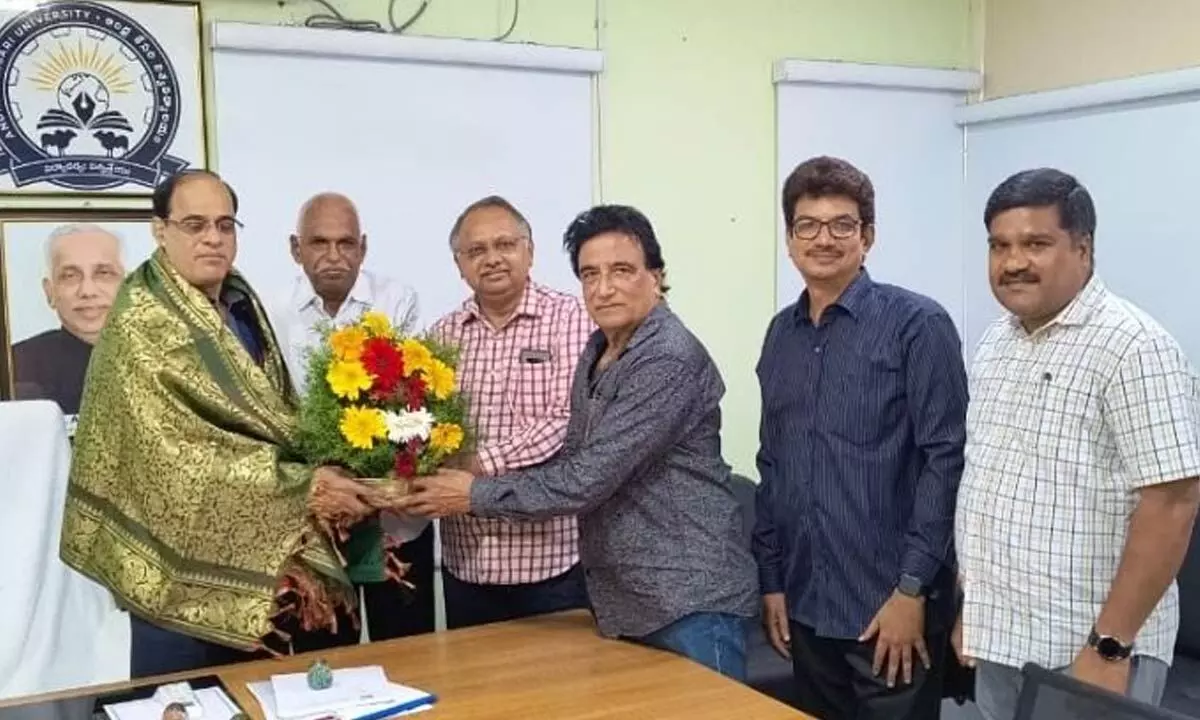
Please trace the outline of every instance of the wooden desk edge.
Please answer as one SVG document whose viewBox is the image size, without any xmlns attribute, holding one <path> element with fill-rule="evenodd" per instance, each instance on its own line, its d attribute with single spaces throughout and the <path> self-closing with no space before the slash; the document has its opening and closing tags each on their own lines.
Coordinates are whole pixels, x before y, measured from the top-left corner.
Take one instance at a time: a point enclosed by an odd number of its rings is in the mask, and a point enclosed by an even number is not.
<svg viewBox="0 0 1200 720">
<path fill-rule="evenodd" d="M 592 637 L 601 640 L 595 633 L 590 615 L 583 611 L 568 611 L 500 623 L 337 648 L 321 652 L 313 652 L 278 658 L 273 658 L 119 682 L 65 689 L 0 700 L 0 710 L 35 704 L 68 700 L 86 695 L 118 694 L 141 688 L 214 676 L 220 680 L 233 701 L 253 719 L 263 720 L 261 708 L 246 685 L 248 678 L 265 679 L 280 671 L 280 664 L 305 664 L 321 656 L 334 661 L 347 660 L 353 663 L 356 656 L 414 644 L 458 642 L 473 635 L 502 634 L 524 627 L 531 630 L 567 621 L 578 628 L 584 620 L 592 629 Z M 728 689 L 735 692 L 749 691 L 755 693 L 758 701 L 766 707 L 774 705 L 780 718 L 811 719 L 806 715 L 753 688 L 730 679 L 702 666 L 695 665 L 692 669 L 711 674 L 713 683 L 728 684 Z M 692 663 L 685 658 L 663 651 L 629 643 L 625 648 L 653 655 L 657 662 Z"/>
</svg>

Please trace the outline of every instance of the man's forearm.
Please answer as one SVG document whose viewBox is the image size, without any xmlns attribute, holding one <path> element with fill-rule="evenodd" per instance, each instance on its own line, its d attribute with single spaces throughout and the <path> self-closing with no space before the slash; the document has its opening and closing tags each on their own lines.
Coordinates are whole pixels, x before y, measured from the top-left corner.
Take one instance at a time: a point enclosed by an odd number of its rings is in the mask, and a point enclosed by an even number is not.
<svg viewBox="0 0 1200 720">
<path fill-rule="evenodd" d="M 1121 560 L 1108 597 L 1096 621 L 1097 632 L 1103 635 L 1112 635 L 1127 643 L 1132 641 L 1177 574 L 1188 548 L 1200 496 L 1200 491 L 1194 478 L 1145 488 L 1141 492 L 1141 498 L 1133 514 Z"/>
<path fill-rule="evenodd" d="M 500 475 L 545 462 L 551 458 L 560 450 L 566 435 L 568 417 L 551 417 L 524 424 L 511 436 L 500 442 L 487 444 L 478 450 L 481 471 L 488 475 Z"/>
</svg>

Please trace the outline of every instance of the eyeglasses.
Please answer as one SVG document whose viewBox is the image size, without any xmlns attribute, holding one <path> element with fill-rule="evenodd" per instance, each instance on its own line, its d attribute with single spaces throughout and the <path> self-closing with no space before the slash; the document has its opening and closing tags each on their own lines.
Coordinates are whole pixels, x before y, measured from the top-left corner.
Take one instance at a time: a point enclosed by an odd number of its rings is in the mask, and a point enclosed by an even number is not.
<svg viewBox="0 0 1200 720">
<path fill-rule="evenodd" d="M 810 217 L 800 217 L 795 219 L 791 228 L 792 237 L 803 240 L 813 240 L 817 238 L 823 228 L 828 228 L 829 237 L 840 240 L 852 238 L 862 225 L 861 221 L 852 217 L 843 215 L 829 220 L 821 220 Z"/>
<path fill-rule="evenodd" d="M 463 249 L 456 250 L 455 254 L 460 255 L 472 262 L 479 262 L 489 254 L 489 250 L 493 249 L 498 253 L 505 256 L 511 256 L 518 251 L 522 243 L 528 239 L 523 236 L 516 237 L 499 237 L 490 246 L 486 243 L 477 243 Z"/>
<path fill-rule="evenodd" d="M 173 225 L 186 235 L 195 238 L 202 237 L 215 228 L 218 234 L 225 237 L 230 237 L 236 235 L 239 229 L 245 227 L 240 221 L 231 217 L 223 217 L 212 220 L 200 217 L 188 217 L 181 220 L 167 219 L 166 223 Z"/>
</svg>

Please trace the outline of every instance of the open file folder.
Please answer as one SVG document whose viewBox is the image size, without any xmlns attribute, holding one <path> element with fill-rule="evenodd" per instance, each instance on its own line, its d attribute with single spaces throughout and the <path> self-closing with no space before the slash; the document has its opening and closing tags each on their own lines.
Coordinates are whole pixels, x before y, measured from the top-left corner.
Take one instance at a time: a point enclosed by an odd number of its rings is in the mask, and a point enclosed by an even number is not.
<svg viewBox="0 0 1200 720">
<path fill-rule="evenodd" d="M 332 686 L 322 690 L 313 690 L 308 687 L 305 672 L 274 676 L 268 681 L 250 683 L 248 687 L 262 707 L 266 720 L 316 720 L 332 716 L 344 720 L 376 720 L 430 709 L 437 700 L 432 694 L 410 687 L 390 682 L 380 666 L 334 669 Z"/>
</svg>

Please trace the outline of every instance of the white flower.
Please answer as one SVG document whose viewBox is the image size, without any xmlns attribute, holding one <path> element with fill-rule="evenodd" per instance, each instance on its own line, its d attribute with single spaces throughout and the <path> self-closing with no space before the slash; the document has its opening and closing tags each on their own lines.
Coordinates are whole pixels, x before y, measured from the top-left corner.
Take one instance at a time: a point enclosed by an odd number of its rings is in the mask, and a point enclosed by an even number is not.
<svg viewBox="0 0 1200 720">
<path fill-rule="evenodd" d="M 385 412 L 385 418 L 388 434 L 388 438 L 392 443 L 401 444 L 416 438 L 427 440 L 435 420 L 434 416 L 423 408 L 417 411 Z"/>
</svg>

